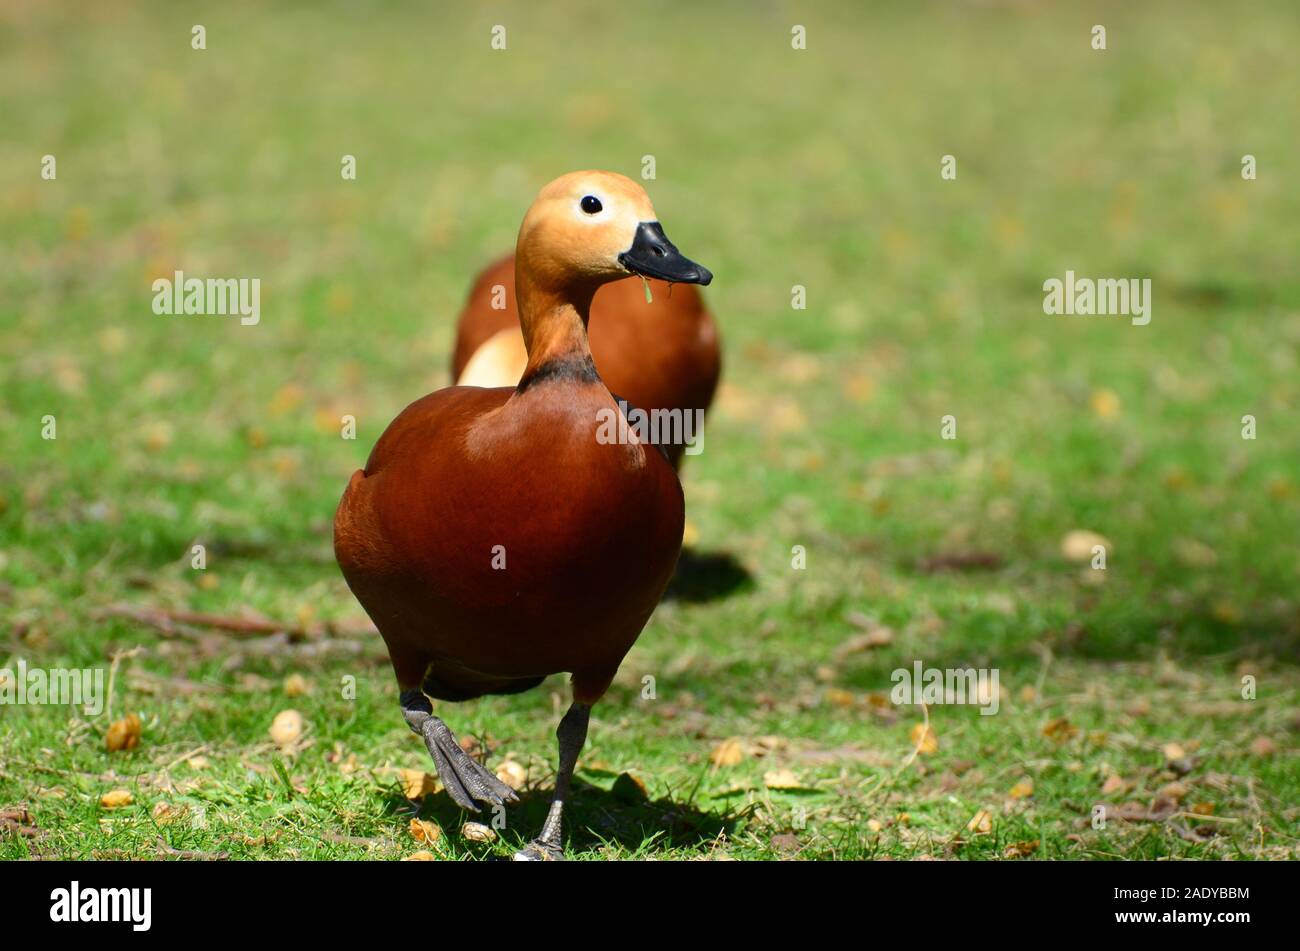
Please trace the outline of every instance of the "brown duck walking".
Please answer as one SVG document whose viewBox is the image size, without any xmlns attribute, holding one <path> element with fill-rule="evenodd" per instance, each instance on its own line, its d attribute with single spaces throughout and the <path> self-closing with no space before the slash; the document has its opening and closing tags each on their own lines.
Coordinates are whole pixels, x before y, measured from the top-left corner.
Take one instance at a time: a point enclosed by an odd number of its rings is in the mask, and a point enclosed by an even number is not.
<svg viewBox="0 0 1300 951">
<path fill-rule="evenodd" d="M 644 189 L 624 176 L 598 170 L 566 175 L 545 186 L 523 220 L 516 249 L 516 291 L 528 362 L 516 387 L 452 386 L 408 405 L 381 436 L 364 469 L 354 473 L 335 514 L 335 552 L 346 580 L 387 643 L 407 724 L 422 736 L 448 794 L 465 809 L 513 801 L 514 791 L 462 750 L 448 726 L 434 714 L 429 698 L 450 701 L 528 690 L 553 673 L 571 672 L 573 702 L 558 728 L 559 762 L 554 799 L 541 834 L 516 859 L 561 858 L 561 816 L 573 770 L 586 736 L 590 708 L 604 693 L 664 592 L 680 550 L 684 519 L 681 487 L 666 457 L 625 426 L 616 442 L 602 436 L 617 405 L 594 368 L 587 337 L 588 312 L 597 287 L 632 273 L 679 283 L 709 284 L 711 272 L 683 257 L 665 236 Z"/>
</svg>

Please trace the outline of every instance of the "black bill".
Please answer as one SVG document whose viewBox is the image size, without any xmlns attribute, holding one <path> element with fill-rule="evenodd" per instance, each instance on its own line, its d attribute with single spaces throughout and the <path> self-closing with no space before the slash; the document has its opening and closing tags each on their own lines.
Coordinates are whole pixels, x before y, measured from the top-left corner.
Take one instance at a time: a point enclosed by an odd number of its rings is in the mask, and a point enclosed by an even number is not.
<svg viewBox="0 0 1300 951">
<path fill-rule="evenodd" d="M 619 263 L 635 274 L 675 283 L 689 283 L 707 285 L 712 281 L 712 274 L 708 269 L 683 256 L 666 236 L 658 221 L 640 222 L 631 248 L 618 256 Z"/>
</svg>

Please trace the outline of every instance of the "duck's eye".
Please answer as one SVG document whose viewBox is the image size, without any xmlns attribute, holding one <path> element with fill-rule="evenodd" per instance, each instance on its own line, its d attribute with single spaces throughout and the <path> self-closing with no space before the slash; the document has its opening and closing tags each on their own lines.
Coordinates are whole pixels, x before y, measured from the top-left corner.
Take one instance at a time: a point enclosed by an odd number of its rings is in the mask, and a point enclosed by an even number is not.
<svg viewBox="0 0 1300 951">
<path fill-rule="evenodd" d="M 600 212 L 603 206 L 599 199 L 592 195 L 589 195 L 582 198 L 580 205 L 585 214 L 594 215 Z"/>
</svg>

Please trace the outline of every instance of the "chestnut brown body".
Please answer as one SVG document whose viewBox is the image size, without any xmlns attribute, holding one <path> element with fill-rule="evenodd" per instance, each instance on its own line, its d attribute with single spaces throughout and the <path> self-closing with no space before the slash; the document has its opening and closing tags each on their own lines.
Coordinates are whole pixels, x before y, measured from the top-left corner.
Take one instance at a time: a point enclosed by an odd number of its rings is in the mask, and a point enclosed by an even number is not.
<svg viewBox="0 0 1300 951">
<path fill-rule="evenodd" d="M 576 386 L 543 380 L 525 390 L 452 387 L 426 396 L 403 411 L 380 439 L 364 469 L 354 474 L 335 516 L 335 549 L 346 580 L 383 635 L 401 687 L 423 686 L 429 695 L 450 701 L 529 688 L 551 673 L 573 672 L 574 697 L 591 703 L 602 695 L 664 592 L 680 549 L 684 518 L 681 487 L 665 458 L 651 446 L 598 443 L 599 411 L 618 412 L 613 399 L 599 382 Z"/>
</svg>

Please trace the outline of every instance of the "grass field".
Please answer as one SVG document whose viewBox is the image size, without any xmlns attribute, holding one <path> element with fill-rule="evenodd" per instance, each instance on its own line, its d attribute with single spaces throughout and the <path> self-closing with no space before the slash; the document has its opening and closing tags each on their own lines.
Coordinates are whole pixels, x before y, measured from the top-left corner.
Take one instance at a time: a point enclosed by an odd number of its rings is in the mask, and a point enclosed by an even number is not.
<svg viewBox="0 0 1300 951">
<path fill-rule="evenodd" d="M 1300 205 L 1294 3 L 999 4 L 661 5 L 642 11 L 584 2 L 562 17 L 526 3 L 437 10 L 433 4 L 15 4 L 0 11 L 0 666 L 115 667 L 110 710 L 95 718 L 67 706 L 0 706 L 0 807 L 31 814 L 0 827 L 0 857 L 400 858 L 426 849 L 443 858 L 506 856 L 537 831 L 554 774 L 554 726 L 568 699 L 562 677 L 528 694 L 438 707 L 454 730 L 526 775 L 526 795 L 495 842 L 471 842 L 445 793 L 408 801 L 403 785 L 431 762 L 402 721 L 387 657 L 333 563 L 329 527 L 340 492 L 390 419 L 412 399 L 445 384 L 455 316 L 476 270 L 508 247 L 537 188 L 571 168 L 607 168 L 636 177 L 650 154 L 658 176 L 646 186 L 673 240 L 717 275 L 706 295 L 723 331 L 727 363 L 702 454 L 686 462 L 689 562 L 596 712 L 567 826 L 573 858 L 1296 858 L 1300 721 Z M 174 272 L 262 279 L 261 322 L 153 314 L 151 281 Z M 1044 315 L 1042 282 L 1065 274 L 1152 279 L 1152 322 Z M 890 703 L 891 671 L 930 666 L 998 669 L 1000 710 Z M 114 611 L 124 605 L 274 619 L 296 635 L 241 637 L 191 625 L 164 632 Z M 1105 571 L 1063 556 L 1062 539 L 1083 530 L 1107 539 Z M 108 725 L 134 712 L 143 726 L 135 749 L 107 752 Z M 277 745 L 268 728 L 286 708 L 302 713 L 304 734 Z M 443 830 L 433 848 L 412 836 L 413 818 Z M 357 417 L 356 441 L 339 438 L 341 415 Z M 1107 26 L 1108 49 L 1090 48 L 1092 24 Z M 207 50 L 190 49 L 192 24 L 206 25 Z M 507 50 L 490 49 L 492 25 L 507 26 Z M 791 25 L 807 26 L 807 50 L 791 49 Z M 343 155 L 357 156 L 357 180 L 340 177 Z M 206 545 L 207 569 L 191 568 L 192 545 Z M 100 798 L 122 789 L 132 802 L 108 809 Z M 943 155 L 957 158 L 956 180 L 940 178 Z M 1257 158 L 1258 179 L 1242 180 L 1244 154 Z M 791 309 L 792 286 L 806 287 L 807 309 Z M 44 155 L 57 157 L 57 179 L 41 179 Z"/>
</svg>

